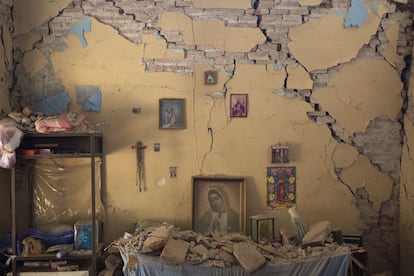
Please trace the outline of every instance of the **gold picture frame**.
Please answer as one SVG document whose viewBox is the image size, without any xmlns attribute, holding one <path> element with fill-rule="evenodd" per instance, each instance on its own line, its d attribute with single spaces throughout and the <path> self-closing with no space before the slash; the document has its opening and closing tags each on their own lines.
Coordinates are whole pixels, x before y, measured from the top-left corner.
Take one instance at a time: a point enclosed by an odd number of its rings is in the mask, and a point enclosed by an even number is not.
<svg viewBox="0 0 414 276">
<path fill-rule="evenodd" d="M 234 232 L 245 233 L 246 229 L 246 181 L 244 177 L 193 176 L 192 187 L 192 193 L 193 197 L 192 206 L 192 227 L 193 231 L 208 234 L 210 233 L 225 234 Z"/>
</svg>

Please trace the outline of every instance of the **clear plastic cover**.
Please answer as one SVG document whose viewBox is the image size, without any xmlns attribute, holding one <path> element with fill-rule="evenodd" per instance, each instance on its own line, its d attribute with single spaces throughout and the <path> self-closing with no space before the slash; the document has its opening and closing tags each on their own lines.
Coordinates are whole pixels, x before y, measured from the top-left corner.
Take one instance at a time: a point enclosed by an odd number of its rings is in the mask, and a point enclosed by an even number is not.
<svg viewBox="0 0 414 276">
<path fill-rule="evenodd" d="M 91 195 L 92 191 L 91 184 L 91 167 L 90 158 L 63 158 L 59 159 L 37 159 L 34 167 L 32 180 L 33 188 L 33 225 L 36 227 L 51 224 L 60 224 L 64 223 L 75 224 L 77 221 L 91 218 Z M 95 158 L 95 202 L 96 218 L 101 221 L 105 220 L 101 198 L 101 189 L 100 158 Z"/>
</svg>

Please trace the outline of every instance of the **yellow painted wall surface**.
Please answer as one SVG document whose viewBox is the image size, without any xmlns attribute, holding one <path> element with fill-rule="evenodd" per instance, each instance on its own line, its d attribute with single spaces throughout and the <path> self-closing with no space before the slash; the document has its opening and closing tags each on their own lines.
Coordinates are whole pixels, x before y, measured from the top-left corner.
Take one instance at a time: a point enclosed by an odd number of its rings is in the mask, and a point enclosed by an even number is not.
<svg viewBox="0 0 414 276">
<path fill-rule="evenodd" d="M 37 41 L 41 40 L 41 34 L 37 33 L 26 33 L 21 35 L 20 35 L 13 38 L 13 47 L 17 49 L 17 48 L 23 50 L 21 51 L 25 52 L 33 48 L 33 44 Z"/>
<path fill-rule="evenodd" d="M 276 215 L 278 227 L 292 226 L 286 209 L 267 211 L 266 167 L 281 165 L 271 163 L 270 146 L 279 143 L 288 143 L 290 148 L 290 166 L 297 167 L 297 209 L 307 225 L 323 220 L 329 220 L 333 228 L 340 228 L 345 233 L 362 233 L 364 226 L 352 193 L 359 187 L 365 187 L 376 211 L 391 196 L 392 181 L 386 174 L 379 171 L 351 145 L 337 143 L 327 125 L 314 123 L 306 113 L 315 111 L 314 107 L 300 96 L 284 97 L 274 92 L 285 88 L 294 89 L 311 89 L 313 84 L 308 72 L 340 65 L 334 73 L 328 74 L 331 78 L 327 87 L 313 92 L 313 96 L 324 111 L 329 112 L 349 136 L 365 130 L 369 122 L 384 114 L 394 121 L 401 108 L 402 100 L 400 94 L 403 85 L 393 67 L 379 56 L 371 59 L 355 59 L 360 49 L 377 32 L 381 15 L 389 9 L 380 5 L 379 13 L 369 12 L 369 19 L 361 28 L 344 29 L 342 17 L 331 14 L 290 29 L 289 49 L 298 63 L 297 67 L 284 64 L 241 64 L 235 58 L 234 69 L 217 70 L 218 82 L 213 85 L 204 85 L 204 71 L 217 69 L 195 61 L 190 74 L 146 71 L 143 59 L 170 59 L 174 62 L 186 59 L 185 51 L 167 49 L 166 39 L 170 33 L 179 36 L 180 43 L 230 53 L 243 54 L 264 43 L 266 38 L 258 28 L 229 27 L 219 19 L 192 18 L 180 13 L 166 12 L 161 15 L 156 25 L 160 35 L 144 34 L 140 43 L 134 43 L 120 35 L 118 30 L 91 17 L 91 31 L 83 34 L 87 43 L 84 47 L 74 32 L 65 37 L 66 48 L 59 50 L 50 49 L 50 59 L 45 60 L 37 51 L 29 52 L 24 58 L 25 69 L 33 75 L 49 62 L 57 79 L 61 80 L 71 99 L 70 110 L 81 110 L 76 103 L 75 85 L 96 85 L 102 93 L 102 112 L 87 112 L 88 120 L 106 125 L 104 131 L 105 168 L 104 201 L 106 210 L 105 241 L 110 242 L 133 228 L 134 223 L 142 219 L 152 219 L 172 223 L 187 229 L 191 227 L 192 198 L 192 177 L 199 174 L 210 175 L 245 176 L 247 180 L 247 217 L 260 213 Z M 35 15 L 29 14 L 23 0 L 16 0 L 16 47 L 31 49 L 25 40 L 36 41 L 37 37 L 28 35 L 31 29 L 58 13 L 69 1 L 54 1 Z M 159 102 L 160 98 L 182 98 L 186 104 L 186 128 L 177 130 L 159 129 Z M 229 116 L 230 96 L 232 94 L 248 94 L 248 118 L 234 118 Z M 136 182 L 136 152 L 132 147 L 138 140 L 144 142 L 144 191 L 140 192 Z M 215 1 L 193 1 L 197 8 L 224 8 L 227 3 Z M 246 8 L 250 1 L 230 1 L 232 8 Z M 177 167 L 177 178 L 170 177 L 170 167 Z M 141 107 L 139 115 L 132 112 L 133 107 Z M 46 1 L 37 2 L 35 7 L 44 7 Z M 404 217 L 409 218 L 412 213 L 401 211 Z M 404 177 L 409 182 L 412 174 L 407 172 Z M 155 143 L 160 145 L 160 151 L 153 150 Z M 343 169 L 338 178 L 337 169 Z"/>
<path fill-rule="evenodd" d="M 388 44 L 385 45 L 382 54 L 388 62 L 390 62 L 393 66 L 398 65 L 400 65 L 404 63 L 402 57 L 397 55 L 397 44 L 400 26 L 396 24 L 391 26 L 390 25 L 389 29 L 385 30 L 385 33 L 388 40 Z"/>
<path fill-rule="evenodd" d="M 143 54 L 145 58 L 156 58 L 183 59 L 184 57 L 184 51 L 182 50 L 171 50 L 167 49 L 166 41 L 165 40 L 160 38 L 161 37 L 155 37 L 152 35 L 143 35 L 142 42 L 144 45 L 144 54 Z"/>
<path fill-rule="evenodd" d="M 370 201 L 373 203 L 373 207 L 378 211 L 379 211 L 382 202 L 390 198 L 392 186 L 392 180 L 386 174 L 382 173 L 375 168 L 366 157 L 362 156 L 349 168 L 345 168 L 342 172 L 340 176 L 347 185 L 355 192 L 357 188 L 364 187 L 367 191 L 370 197 Z"/>
<path fill-rule="evenodd" d="M 299 0 L 298 3 L 299 1 L 300 5 L 305 6 L 315 6 L 319 5 L 322 1 L 323 0 Z"/>
<path fill-rule="evenodd" d="M 349 61 L 357 56 L 358 52 L 363 45 L 369 42 L 372 35 L 376 33 L 380 20 L 379 16 L 371 13 L 367 21 L 362 27 L 356 28 L 344 28 L 344 18 L 330 13 L 321 19 L 311 19 L 306 23 L 290 29 L 289 36 L 291 40 L 288 45 L 289 48 L 295 58 L 309 71 L 328 68 Z"/>
<path fill-rule="evenodd" d="M 337 144 L 334 150 L 333 155 L 333 161 L 335 165 L 335 167 L 340 168 L 346 168 L 351 166 L 357 159 L 359 155 L 359 154 L 355 148 L 348 144 Z"/>
<path fill-rule="evenodd" d="M 228 81 L 227 86 L 234 93 L 249 93 L 253 91 L 258 88 L 262 89 L 268 93 L 272 91 L 272 89 L 277 89 L 283 87 L 284 80 L 286 76 L 285 70 L 275 68 L 270 66 L 262 65 L 253 65 L 241 64 L 236 67 L 235 74 L 232 79 Z M 251 79 L 260 79 L 260 82 L 251 81 Z"/>
<path fill-rule="evenodd" d="M 270 145 L 280 142 L 288 142 L 292 148 L 292 166 L 298 166 L 298 205 L 298 209 L 310 224 L 324 218 L 330 220 L 333 225 L 354 233 L 359 231 L 358 212 L 352 201 L 352 197 L 347 188 L 332 177 L 333 163 L 322 161 L 333 157 L 324 155 L 328 143 L 332 143 L 329 130 L 324 126 L 317 126 L 309 120 L 305 112 L 313 110 L 309 104 L 299 99 L 289 99 L 273 94 L 271 90 L 283 87 L 286 74 L 284 70 L 272 66 L 258 65 L 237 65 L 233 78 L 219 72 L 219 84 L 212 86 L 204 86 L 203 75 L 208 66 L 196 66 L 194 75 L 181 75 L 170 73 L 146 73 L 140 61 L 144 53 L 144 45 L 135 45 L 119 36 L 113 29 L 92 19 L 92 31 L 84 34 L 88 44 L 84 49 L 75 35 L 69 35 L 66 40 L 68 48 L 61 52 L 51 52 L 51 59 L 55 70 L 73 97 L 75 84 L 98 85 L 104 94 L 102 114 L 88 113 L 89 118 L 96 122 L 106 121 L 111 125 L 105 129 L 106 175 L 106 196 L 107 220 L 106 239 L 113 239 L 132 226 L 133 222 L 143 218 L 164 220 L 186 227 L 191 227 L 191 177 L 198 174 L 248 176 L 247 199 L 248 216 L 266 210 L 266 185 L 265 181 L 266 166 L 270 166 Z M 158 99 L 165 98 L 185 98 L 187 107 L 187 128 L 183 130 L 158 130 Z M 228 113 L 229 107 L 229 98 L 208 96 L 221 91 L 226 81 L 227 95 L 233 93 L 249 93 L 249 118 L 230 118 Z M 136 169 L 135 152 L 131 147 L 139 139 L 147 145 L 145 152 L 145 192 L 139 192 L 135 182 Z M 327 203 L 337 201 L 332 195 L 336 193 L 342 198 L 339 208 L 349 210 L 347 218 L 340 218 L 325 207 Z M 285 209 L 275 212 L 284 224 L 290 225 L 290 220 Z M 143 107 L 140 115 L 133 116 L 130 109 L 135 106 Z M 170 178 L 169 171 L 170 166 L 177 167 L 177 178 Z M 160 143 L 160 152 L 153 151 L 154 143 Z M 213 139 L 207 130 L 208 126 L 213 129 Z M 261 81 L 249 81 L 253 78 Z"/>
<path fill-rule="evenodd" d="M 402 84 L 400 78 L 397 73 L 386 61 L 379 59 L 367 59 L 345 64 L 340 66 L 338 71 L 334 77 L 330 80 L 329 85 L 325 88 L 314 91 L 313 96 L 320 104 L 322 109 L 331 113 L 338 123 L 342 127 L 351 135 L 356 132 L 362 132 L 367 126 L 370 120 L 382 115 L 385 115 L 394 120 L 400 110 L 402 102 L 401 94 Z"/>
<path fill-rule="evenodd" d="M 414 177 L 414 159 L 412 151 L 414 147 L 414 122 L 413 118 L 414 104 L 413 98 L 414 94 L 414 72 L 412 68 L 409 77 L 409 88 L 408 92 L 409 100 L 407 112 L 404 121 L 405 133 L 407 138 L 404 145 L 401 166 L 400 204 L 400 259 L 401 275 L 410 275 L 414 274 L 414 266 L 411 264 L 414 257 Z"/>
<path fill-rule="evenodd" d="M 300 65 L 297 64 L 294 66 L 289 65 L 287 68 L 288 79 L 287 82 L 287 88 L 290 89 L 312 89 L 313 87 L 313 82 L 308 72 Z"/>
<path fill-rule="evenodd" d="M 24 56 L 23 62 L 26 69 L 30 73 L 31 77 L 32 77 L 47 65 L 48 62 L 44 55 L 39 50 L 35 49 L 25 54 L 27 55 Z"/>
<path fill-rule="evenodd" d="M 206 19 L 192 20 L 188 17 L 184 15 L 176 13 L 168 12 L 169 13 L 162 13 L 158 26 L 165 30 L 177 30 L 183 32 L 183 38 L 185 43 L 190 45 L 192 44 L 212 46 L 216 49 L 226 51 L 243 52 L 248 51 L 258 44 L 263 43 L 266 39 L 260 29 L 236 27 L 226 27 L 223 21 L 210 19 Z"/>
<path fill-rule="evenodd" d="M 45 0 L 33 1 L 19 0 L 15 0 L 14 3 L 13 15 L 14 19 L 14 24 L 15 28 L 14 32 L 14 36 L 24 33 L 29 33 L 33 28 L 38 26 L 42 24 L 47 20 L 56 15 L 73 1 L 67 0 L 59 0 L 53 1 Z"/>
</svg>

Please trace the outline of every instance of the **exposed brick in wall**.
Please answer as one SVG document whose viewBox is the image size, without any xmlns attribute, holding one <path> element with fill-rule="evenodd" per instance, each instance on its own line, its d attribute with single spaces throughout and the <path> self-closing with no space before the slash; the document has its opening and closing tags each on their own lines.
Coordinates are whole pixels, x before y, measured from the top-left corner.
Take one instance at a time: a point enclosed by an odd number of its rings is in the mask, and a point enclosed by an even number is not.
<svg viewBox="0 0 414 276">
<path fill-rule="evenodd" d="M 326 0 L 316 7 L 302 7 L 296 1 L 282 0 L 257 0 L 252 2 L 252 7 L 246 10 L 236 9 L 208 9 L 194 8 L 191 1 L 170 0 L 164 1 L 145 0 L 141 1 L 126 0 L 110 1 L 88 0 L 90 1 L 76 1 L 59 15 L 36 29 L 42 34 L 43 40 L 35 45 L 47 56 L 49 48 L 61 45 L 69 27 L 84 16 L 90 16 L 105 24 L 112 26 L 123 37 L 134 43 L 141 43 L 143 34 L 156 34 L 165 39 L 168 49 L 178 49 L 184 51 L 185 55 L 183 59 L 148 58 L 142 60 L 148 72 L 175 72 L 185 74 L 192 73 L 193 64 L 206 64 L 218 70 L 227 71 L 231 76 L 237 64 L 279 64 L 284 67 L 297 62 L 288 54 L 289 28 L 302 24 L 312 18 L 320 18 L 334 11 L 346 11 L 350 4 L 349 0 Z M 341 126 L 337 124 L 335 119 L 316 102 L 311 101 L 312 91 L 326 86 L 330 79 L 337 71 L 336 66 L 325 70 L 316 70 L 310 73 L 314 83 L 313 90 L 301 90 L 281 89 L 272 92 L 288 97 L 300 97 L 315 109 L 307 114 L 316 124 L 327 124 L 333 136 L 337 141 L 351 144 L 357 148 L 360 153 L 366 156 L 383 172 L 389 175 L 395 182 L 390 200 L 384 203 L 379 213 L 373 209 L 367 193 L 363 188 L 356 191 L 354 197 L 357 205 L 361 212 L 361 216 L 365 229 L 365 241 L 387 260 L 381 269 L 394 269 L 397 261 L 390 256 L 387 249 L 391 243 L 396 241 L 395 221 L 398 211 L 399 177 L 402 139 L 402 123 L 385 118 L 378 118 L 372 121 L 364 133 L 357 133 L 352 137 L 347 137 Z M 220 51 L 209 46 L 184 44 L 182 34 L 177 31 L 167 31 L 158 29 L 157 24 L 160 14 L 166 12 L 175 12 L 183 14 L 193 19 L 215 19 L 222 20 L 226 26 L 259 28 L 267 38 L 266 42 L 247 53 L 233 53 Z M 396 22 L 401 24 L 397 48 L 397 53 L 409 63 L 413 40 L 412 27 L 412 14 L 409 10 L 402 11 L 398 10 L 393 13 L 384 15 L 377 33 L 360 51 L 358 58 L 380 57 L 381 46 L 387 41 L 383 31 Z M 48 87 L 50 93 L 61 88 L 61 82 L 54 77 L 53 69 L 46 70 Z M 13 94 L 16 105 L 24 106 L 26 100 L 22 99 L 22 92 L 17 83 Z M 403 75 L 406 68 L 405 64 L 396 66 L 396 71 Z M 15 59 L 18 65 L 20 57 L 16 52 Z M 20 76 L 26 74 L 17 66 Z M 408 94 L 405 86 L 402 96 Z M 395 266 L 390 268 L 386 265 Z"/>
</svg>

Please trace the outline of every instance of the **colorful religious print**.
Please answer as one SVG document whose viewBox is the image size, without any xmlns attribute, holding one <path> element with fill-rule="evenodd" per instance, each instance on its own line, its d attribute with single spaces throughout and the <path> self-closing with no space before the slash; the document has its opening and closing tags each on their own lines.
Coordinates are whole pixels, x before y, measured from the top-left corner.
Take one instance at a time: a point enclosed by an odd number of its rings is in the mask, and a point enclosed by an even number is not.
<svg viewBox="0 0 414 276">
<path fill-rule="evenodd" d="M 293 206 L 296 202 L 296 167 L 267 167 L 267 209 L 288 208 Z"/>
</svg>

